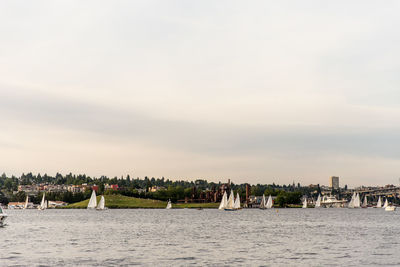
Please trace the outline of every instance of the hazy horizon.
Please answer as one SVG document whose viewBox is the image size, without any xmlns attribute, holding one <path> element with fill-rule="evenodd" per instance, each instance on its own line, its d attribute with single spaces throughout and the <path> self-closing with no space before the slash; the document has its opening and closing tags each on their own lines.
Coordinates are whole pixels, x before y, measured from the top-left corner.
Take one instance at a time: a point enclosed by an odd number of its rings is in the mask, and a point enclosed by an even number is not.
<svg viewBox="0 0 400 267">
<path fill-rule="evenodd" d="M 399 184 L 400 140 L 398 135 L 400 122 L 400 75 L 400 34 L 399 1 L 343 1 L 331 2 L 309 1 L 255 1 L 250 3 L 241 1 L 79 1 L 20 1 L 0 2 L 0 115 L 1 128 L 0 135 L 0 172 L 18 176 L 24 173 L 85 173 L 91 176 L 165 177 L 171 179 L 222 181 L 230 179 L 236 183 L 274 183 L 329 184 L 329 176 L 340 176 L 340 186 Z"/>
</svg>

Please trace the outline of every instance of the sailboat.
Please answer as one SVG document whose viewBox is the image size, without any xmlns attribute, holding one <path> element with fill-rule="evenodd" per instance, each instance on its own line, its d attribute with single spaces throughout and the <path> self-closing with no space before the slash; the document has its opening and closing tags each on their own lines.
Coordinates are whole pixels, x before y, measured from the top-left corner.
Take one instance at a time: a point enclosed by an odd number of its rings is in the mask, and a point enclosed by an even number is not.
<svg viewBox="0 0 400 267">
<path fill-rule="evenodd" d="M 273 206 L 273 201 L 271 195 L 269 195 L 268 202 L 267 200 L 266 207 L 267 209 L 271 209 Z"/>
<path fill-rule="evenodd" d="M 24 209 L 27 209 L 28 207 L 29 200 L 29 196 L 27 194 L 26 199 L 24 206 Z"/>
<path fill-rule="evenodd" d="M 97 203 L 96 194 L 95 190 L 93 190 L 91 196 L 91 197 L 88 204 L 87 209 L 95 209 L 97 207 Z"/>
<path fill-rule="evenodd" d="M 226 207 L 223 209 L 227 211 L 232 211 L 236 210 L 234 208 L 234 194 L 232 189 L 228 200 L 227 203 Z"/>
<path fill-rule="evenodd" d="M 102 195 L 100 200 L 96 208 L 96 210 L 104 210 L 106 209 L 105 204 L 105 199 L 103 195 Z"/>
<path fill-rule="evenodd" d="M 367 208 L 368 206 L 368 202 L 367 197 L 365 194 L 362 206 L 362 208 Z"/>
<path fill-rule="evenodd" d="M 166 209 L 171 209 L 172 208 L 172 204 L 170 200 L 169 200 L 167 204 Z"/>
<path fill-rule="evenodd" d="M 354 208 L 360 208 L 361 207 L 360 198 L 359 194 L 357 192 L 354 202 Z"/>
<path fill-rule="evenodd" d="M 354 208 L 354 204 L 356 196 L 356 193 L 354 192 L 350 201 L 348 205 L 348 208 Z"/>
<path fill-rule="evenodd" d="M 315 206 L 315 208 L 320 208 L 321 206 L 321 196 L 319 193 Z"/>
<path fill-rule="evenodd" d="M 382 206 L 381 198 L 380 195 L 377 203 L 376 208 L 381 208 Z"/>
<path fill-rule="evenodd" d="M 0 204 L 0 226 L 3 226 L 4 224 L 5 219 L 9 216 L 5 213 L 4 212 Z"/>
<path fill-rule="evenodd" d="M 305 197 L 304 199 L 302 208 L 307 208 L 307 198 Z"/>
<path fill-rule="evenodd" d="M 259 209 L 260 208 L 261 209 L 265 209 L 266 207 L 266 201 L 264 193 L 261 201 Z"/>
<path fill-rule="evenodd" d="M 388 206 L 388 202 L 387 197 L 383 206 L 383 208 L 389 207 Z"/>
<path fill-rule="evenodd" d="M 234 209 L 239 210 L 237 209 L 241 209 L 240 198 L 239 193 L 237 193 L 236 198 L 234 202 Z"/>
<path fill-rule="evenodd" d="M 227 195 L 226 191 L 225 191 L 222 198 L 219 208 L 221 210 L 226 208 L 228 200 L 227 199 Z"/>
<path fill-rule="evenodd" d="M 45 193 L 43 193 L 42 199 L 40 205 L 36 208 L 39 210 L 43 210 L 47 208 L 47 203 L 45 199 Z"/>
</svg>

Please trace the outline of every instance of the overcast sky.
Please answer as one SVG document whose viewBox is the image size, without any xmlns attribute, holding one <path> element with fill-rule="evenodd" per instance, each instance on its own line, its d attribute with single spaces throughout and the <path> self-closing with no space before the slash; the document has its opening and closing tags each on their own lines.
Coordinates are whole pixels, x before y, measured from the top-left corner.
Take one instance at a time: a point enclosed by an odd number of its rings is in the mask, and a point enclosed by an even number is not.
<svg viewBox="0 0 400 267">
<path fill-rule="evenodd" d="M 199 178 L 215 181 L 230 179 L 237 183 L 314 183 L 327 184 L 330 175 L 340 176 L 341 184 L 356 185 L 399 184 L 400 173 L 400 1 L 176 1 L 53 1 L 26 1 L 10 0 L 0 2 L 0 172 L 17 175 L 23 172 L 46 173 L 85 173 L 92 176 L 108 175 L 112 176 L 131 175 L 193 180 Z"/>
</svg>

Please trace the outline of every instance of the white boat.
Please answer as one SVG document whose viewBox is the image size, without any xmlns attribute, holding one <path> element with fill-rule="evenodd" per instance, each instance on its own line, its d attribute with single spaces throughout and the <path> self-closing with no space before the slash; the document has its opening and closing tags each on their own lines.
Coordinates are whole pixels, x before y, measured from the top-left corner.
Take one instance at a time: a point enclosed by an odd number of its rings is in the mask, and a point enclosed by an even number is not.
<svg viewBox="0 0 400 267">
<path fill-rule="evenodd" d="M 37 208 L 39 210 L 45 210 L 47 207 L 47 201 L 45 199 L 45 193 L 43 193 L 42 200 L 40 204 Z"/>
<path fill-rule="evenodd" d="M 105 199 L 103 195 L 102 195 L 100 200 L 96 208 L 96 210 L 104 210 L 106 209 L 105 204 Z"/>
<path fill-rule="evenodd" d="M 239 194 L 237 192 L 236 198 L 234 202 L 234 209 L 241 209 L 240 198 Z"/>
<path fill-rule="evenodd" d="M 381 198 L 380 195 L 376 206 L 377 208 L 381 208 L 382 206 Z"/>
<path fill-rule="evenodd" d="M 307 208 L 307 198 L 305 197 L 304 199 L 302 208 Z"/>
<path fill-rule="evenodd" d="M 354 200 L 354 208 L 359 208 L 361 207 L 361 203 L 359 194 L 357 193 Z"/>
<path fill-rule="evenodd" d="M 234 207 L 234 194 L 232 189 L 228 200 L 227 203 L 226 207 L 223 209 L 227 211 L 231 211 L 235 210 Z"/>
<path fill-rule="evenodd" d="M 167 204 L 166 209 L 171 209 L 172 208 L 172 204 L 170 200 L 169 200 Z"/>
<path fill-rule="evenodd" d="M 228 200 L 227 199 L 227 195 L 226 191 L 225 191 L 222 198 L 219 208 L 221 210 L 225 209 L 227 205 Z"/>
<path fill-rule="evenodd" d="M 266 207 L 267 209 L 271 209 L 273 206 L 273 201 L 271 195 L 269 195 L 268 202 L 267 200 Z"/>
<path fill-rule="evenodd" d="M 0 226 L 3 226 L 4 224 L 4 222 L 8 216 L 3 210 L 0 204 Z"/>
<path fill-rule="evenodd" d="M 261 201 L 259 209 L 260 208 L 261 209 L 265 209 L 266 207 L 266 201 L 264 193 Z"/>
<path fill-rule="evenodd" d="M 367 208 L 368 207 L 368 203 L 367 196 L 364 196 L 364 199 L 362 204 L 362 208 Z"/>
<path fill-rule="evenodd" d="M 24 209 L 27 209 L 28 208 L 29 198 L 27 194 L 26 199 L 24 206 Z"/>
<path fill-rule="evenodd" d="M 355 194 L 355 192 L 354 192 L 350 201 L 348 205 L 348 208 L 354 208 Z"/>
<path fill-rule="evenodd" d="M 96 194 L 95 190 L 93 190 L 91 196 L 91 197 L 88 204 L 87 209 L 95 209 L 97 207 L 97 203 Z"/>
<path fill-rule="evenodd" d="M 387 205 L 389 206 L 385 207 L 385 211 L 395 211 L 396 209 L 396 207 L 392 205 Z"/>
<path fill-rule="evenodd" d="M 384 204 L 383 207 L 384 208 L 388 207 L 388 200 L 386 199 Z"/>
<path fill-rule="evenodd" d="M 321 196 L 319 193 L 317 200 L 315 204 L 315 208 L 320 208 L 321 206 Z"/>
</svg>

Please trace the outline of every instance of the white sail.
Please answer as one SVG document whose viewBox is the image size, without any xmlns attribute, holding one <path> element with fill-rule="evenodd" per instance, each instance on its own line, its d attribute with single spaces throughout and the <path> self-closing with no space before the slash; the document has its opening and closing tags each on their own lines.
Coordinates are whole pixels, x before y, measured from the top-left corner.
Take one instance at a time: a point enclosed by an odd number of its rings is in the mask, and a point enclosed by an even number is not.
<svg viewBox="0 0 400 267">
<path fill-rule="evenodd" d="M 320 208 L 321 206 L 321 196 L 319 193 L 315 206 L 315 208 Z"/>
<path fill-rule="evenodd" d="M 166 209 L 171 209 L 172 208 L 172 204 L 170 200 L 169 200 L 167 204 Z"/>
<path fill-rule="evenodd" d="M 359 194 L 357 192 L 354 202 L 354 208 L 359 208 L 361 207 L 360 198 Z"/>
<path fill-rule="evenodd" d="M 237 192 L 236 198 L 234 204 L 234 209 L 240 209 L 241 208 L 240 205 L 240 197 L 238 193 Z"/>
<path fill-rule="evenodd" d="M 264 193 L 261 201 L 260 206 L 261 209 L 265 209 L 266 207 L 266 201 Z"/>
<path fill-rule="evenodd" d="M 227 203 L 226 209 L 234 209 L 234 194 L 232 189 Z"/>
<path fill-rule="evenodd" d="M 89 209 L 95 209 L 97 205 L 97 202 L 95 190 L 94 191 L 93 189 L 92 194 L 87 207 Z"/>
<path fill-rule="evenodd" d="M 273 203 L 271 195 L 269 195 L 268 200 L 266 204 L 266 208 L 269 209 L 273 207 Z"/>
<path fill-rule="evenodd" d="M 307 198 L 305 197 L 304 199 L 302 208 L 307 208 Z"/>
<path fill-rule="evenodd" d="M 377 208 L 381 208 L 382 206 L 381 198 L 380 195 L 377 203 L 377 207 L 376 205 Z"/>
<path fill-rule="evenodd" d="M 388 206 L 388 202 L 387 197 L 383 206 L 383 208 L 386 208 Z"/>
<path fill-rule="evenodd" d="M 367 195 L 366 197 L 365 195 L 364 200 L 362 206 L 363 207 L 367 207 L 368 205 Z"/>
<path fill-rule="evenodd" d="M 101 198 L 96 208 L 98 210 L 104 210 L 105 208 L 105 200 L 104 196 L 101 196 Z"/>
<path fill-rule="evenodd" d="M 348 208 L 354 208 L 354 204 L 356 196 L 356 193 L 354 192 L 350 201 L 348 205 Z"/>
<path fill-rule="evenodd" d="M 39 210 L 43 210 L 47 208 L 45 197 L 45 193 L 43 193 L 42 199 L 40 205 L 38 207 Z"/>
<path fill-rule="evenodd" d="M 220 209 L 225 209 L 227 205 L 228 200 L 227 199 L 227 195 L 226 191 L 225 191 L 222 198 L 219 208 Z"/>
<path fill-rule="evenodd" d="M 27 194 L 25 204 L 24 205 L 24 209 L 27 209 L 28 205 L 29 198 Z"/>
</svg>

